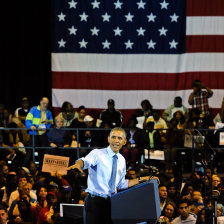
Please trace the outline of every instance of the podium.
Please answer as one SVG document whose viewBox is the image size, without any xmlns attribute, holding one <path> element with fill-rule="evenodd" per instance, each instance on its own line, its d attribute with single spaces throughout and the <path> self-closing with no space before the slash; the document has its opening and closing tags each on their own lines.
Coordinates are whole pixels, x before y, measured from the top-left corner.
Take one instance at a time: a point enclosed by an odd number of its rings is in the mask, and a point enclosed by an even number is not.
<svg viewBox="0 0 224 224">
<path fill-rule="evenodd" d="M 111 218 L 114 224 L 135 224 L 143 222 L 149 224 L 155 224 L 159 217 L 161 212 L 160 207 L 160 202 L 158 190 L 158 184 L 156 180 L 151 180 L 149 183 L 147 182 L 139 184 L 133 187 L 127 189 L 111 196 Z M 60 204 L 60 211 L 61 217 L 69 219 L 73 221 L 67 221 L 64 223 L 71 223 L 74 221 L 74 223 L 83 223 L 82 219 L 83 217 L 83 211 L 84 207 L 83 205 L 69 204 Z"/>
<path fill-rule="evenodd" d="M 158 188 L 158 184 L 156 180 L 151 180 L 150 182 L 142 183 L 133 187 L 118 193 L 111 196 L 111 217 L 114 224 L 134 224 L 143 222 L 150 224 L 155 224 L 157 221 L 161 213 L 160 206 L 160 202 Z"/>
</svg>

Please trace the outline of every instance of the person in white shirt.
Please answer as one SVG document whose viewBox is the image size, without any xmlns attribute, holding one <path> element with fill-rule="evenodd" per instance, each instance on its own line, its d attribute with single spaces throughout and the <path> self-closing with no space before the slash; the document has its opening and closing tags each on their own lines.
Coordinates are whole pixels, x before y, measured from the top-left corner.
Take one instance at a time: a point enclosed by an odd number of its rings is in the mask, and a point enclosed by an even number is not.
<svg viewBox="0 0 224 224">
<path fill-rule="evenodd" d="M 196 224 L 197 218 L 197 217 L 194 213 L 190 213 L 189 210 L 189 206 L 187 201 L 185 200 L 181 200 L 179 203 L 178 209 L 180 216 L 179 216 L 172 221 L 171 224 L 180 224 L 184 223 L 191 224 Z"/>
<path fill-rule="evenodd" d="M 182 103 L 182 98 L 179 96 L 178 96 L 174 98 L 174 103 L 166 108 L 162 115 L 163 119 L 164 119 L 169 122 L 172 119 L 175 112 L 180 111 L 187 117 L 189 111 Z"/>
<path fill-rule="evenodd" d="M 10 196 L 9 201 L 9 209 L 13 201 L 17 199 L 19 197 L 19 193 L 18 189 L 14 191 L 13 191 Z M 18 186 L 22 185 L 27 184 L 27 180 L 26 176 L 21 176 L 19 177 L 18 178 Z M 37 196 L 30 188 L 29 193 L 30 197 L 33 199 L 37 200 Z"/>
</svg>

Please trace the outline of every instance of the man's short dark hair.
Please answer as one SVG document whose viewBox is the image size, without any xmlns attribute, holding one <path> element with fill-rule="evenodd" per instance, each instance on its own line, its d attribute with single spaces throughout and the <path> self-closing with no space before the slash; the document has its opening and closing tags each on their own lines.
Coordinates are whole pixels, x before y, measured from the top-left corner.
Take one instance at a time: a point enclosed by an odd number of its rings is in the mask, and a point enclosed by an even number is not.
<svg viewBox="0 0 224 224">
<path fill-rule="evenodd" d="M 189 206 L 189 202 L 185 199 L 180 199 L 178 203 L 178 207 L 179 209 L 180 205 L 186 203 L 187 205 L 188 206 Z"/>
<path fill-rule="evenodd" d="M 27 175 L 23 175 L 21 174 L 17 176 L 17 182 L 19 182 L 19 179 L 24 178 L 26 178 L 27 181 L 27 178 L 28 180 Z"/>
<path fill-rule="evenodd" d="M 201 80 L 194 80 L 192 84 L 192 87 L 197 87 L 201 85 Z"/>
<path fill-rule="evenodd" d="M 109 99 L 107 102 L 107 105 L 115 105 L 115 101 L 113 99 Z"/>
<path fill-rule="evenodd" d="M 159 186 L 159 188 L 164 187 L 168 188 L 167 187 L 167 185 L 163 184 L 162 182 Z"/>
<path fill-rule="evenodd" d="M 178 96 L 174 98 L 174 101 L 181 102 L 182 104 L 182 98 L 179 96 Z"/>
<path fill-rule="evenodd" d="M 85 110 L 86 109 L 85 106 L 81 105 L 83 106 L 81 106 L 78 108 L 78 112 L 80 112 L 83 108 Z"/>
<path fill-rule="evenodd" d="M 128 170 L 131 171 L 135 171 L 136 175 L 137 173 L 137 169 L 136 168 L 132 168 Z"/>
</svg>

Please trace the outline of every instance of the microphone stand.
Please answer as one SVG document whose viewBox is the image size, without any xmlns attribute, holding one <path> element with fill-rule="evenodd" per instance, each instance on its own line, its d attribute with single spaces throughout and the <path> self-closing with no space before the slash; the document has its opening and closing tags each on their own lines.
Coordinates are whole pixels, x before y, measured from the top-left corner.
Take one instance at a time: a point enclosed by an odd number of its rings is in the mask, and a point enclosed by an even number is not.
<svg viewBox="0 0 224 224">
<path fill-rule="evenodd" d="M 214 158 L 216 154 L 215 150 L 213 149 L 204 136 L 204 141 L 212 153 L 208 154 L 210 155 L 210 162 L 211 176 L 209 181 L 211 185 L 211 192 L 212 210 L 212 223 L 210 224 L 217 224 L 217 197 L 212 195 L 213 190 L 212 183 L 212 177 L 214 172 L 213 170 Z M 203 151 L 203 156 L 201 160 L 202 166 L 203 164 L 204 172 L 204 192 L 206 196 L 206 190 L 207 192 L 205 180 L 206 176 L 206 172 L 205 172 L 208 166 L 208 163 L 206 159 L 205 153 Z M 201 133 L 198 129 L 193 129 L 202 137 L 203 137 Z M 204 143 L 203 146 L 204 148 Z M 203 158 L 204 156 L 204 160 Z"/>
<path fill-rule="evenodd" d="M 159 174 L 159 173 L 158 169 L 150 166 L 148 166 L 144 164 L 140 164 L 140 168 L 142 168 L 148 170 L 149 174 L 149 178 L 147 182 L 150 182 L 153 178 L 154 177 Z"/>
</svg>

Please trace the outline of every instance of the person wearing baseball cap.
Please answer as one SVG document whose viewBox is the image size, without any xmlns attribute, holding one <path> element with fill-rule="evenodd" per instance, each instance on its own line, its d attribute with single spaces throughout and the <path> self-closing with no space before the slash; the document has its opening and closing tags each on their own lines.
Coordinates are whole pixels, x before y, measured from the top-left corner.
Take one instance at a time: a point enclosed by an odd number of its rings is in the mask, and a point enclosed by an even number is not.
<svg viewBox="0 0 224 224">
<path fill-rule="evenodd" d="M 19 118 L 22 122 L 24 124 L 25 124 L 25 120 L 28 113 L 30 109 L 30 103 L 28 98 L 27 97 L 23 97 L 21 100 L 21 107 L 17 108 L 15 111 L 15 117 Z"/>
<path fill-rule="evenodd" d="M 85 140 L 83 144 L 83 146 L 90 147 L 98 146 L 97 145 L 98 137 L 97 133 L 99 133 L 99 131 L 93 130 L 90 129 L 96 128 L 96 124 L 94 122 L 94 118 L 92 116 L 88 115 L 87 114 L 84 118 L 84 123 L 85 121 L 86 126 L 89 130 L 88 129 L 85 133 Z"/>
</svg>

